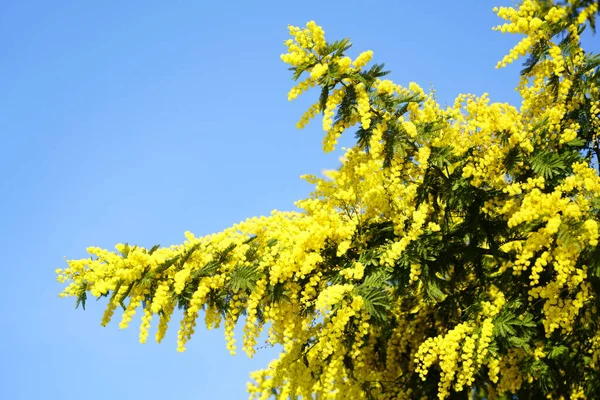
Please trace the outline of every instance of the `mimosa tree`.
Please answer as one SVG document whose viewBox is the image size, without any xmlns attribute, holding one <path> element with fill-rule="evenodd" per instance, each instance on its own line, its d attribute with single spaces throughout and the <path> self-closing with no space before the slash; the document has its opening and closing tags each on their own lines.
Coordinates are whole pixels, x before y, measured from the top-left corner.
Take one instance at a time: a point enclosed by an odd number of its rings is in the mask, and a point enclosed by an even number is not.
<svg viewBox="0 0 600 400">
<path fill-rule="evenodd" d="M 401 86 L 386 79 L 383 64 L 370 64 L 374 53 L 367 50 L 354 59 L 347 56 L 350 40 L 326 42 L 322 28 L 310 21 L 305 28 L 291 27 L 282 60 L 290 66 L 297 85 L 288 93 L 291 100 L 313 87 L 321 94 L 297 124 L 301 128 L 321 113 L 325 151 L 332 151 L 340 135 L 356 131 L 357 143 L 345 153 L 341 167 L 324 177 L 304 176 L 315 187 L 311 197 L 298 201 L 299 212 L 273 212 L 270 216 L 251 218 L 216 234 L 199 237 L 187 232 L 183 245 L 147 248 L 118 244 L 115 251 L 89 247 L 90 258 L 68 261 L 68 267 L 57 271 L 59 280 L 68 284 L 61 296 L 72 296 L 83 306 L 88 295 L 109 298 L 101 325 L 107 325 L 118 307 L 124 309 L 119 326 L 126 329 L 139 309 L 141 314 L 140 342 L 146 342 L 152 321 L 157 321 L 156 341 L 162 341 L 176 307 L 183 310 L 177 337 L 179 351 L 184 351 L 202 313 L 208 329 L 223 324 L 229 351 L 237 352 L 234 330 L 240 319 L 245 319 L 242 349 L 252 357 L 263 327 L 268 327 L 268 341 L 282 346 L 281 355 L 265 369 L 254 373 L 248 387 L 251 398 L 412 399 L 477 398 L 562 399 L 600 399 L 600 250 L 598 246 L 600 202 L 599 150 L 600 118 L 600 58 L 581 49 L 580 36 L 585 26 L 593 27 L 600 2 L 588 0 L 526 0 L 516 7 L 494 9 L 506 22 L 494 29 L 523 37 L 497 65 L 501 68 L 523 56 L 525 61 L 518 85 L 521 107 L 492 102 L 489 96 L 459 95 L 452 106 L 443 107 L 416 83 Z"/>
</svg>

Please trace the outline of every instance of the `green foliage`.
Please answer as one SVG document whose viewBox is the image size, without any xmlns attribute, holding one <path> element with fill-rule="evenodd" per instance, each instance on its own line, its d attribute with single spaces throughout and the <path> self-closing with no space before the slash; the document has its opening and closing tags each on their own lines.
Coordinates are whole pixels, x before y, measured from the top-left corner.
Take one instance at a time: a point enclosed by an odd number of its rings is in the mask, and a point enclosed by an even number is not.
<svg viewBox="0 0 600 400">
<path fill-rule="evenodd" d="M 237 266 L 231 273 L 229 284 L 230 289 L 234 292 L 238 292 L 242 291 L 244 292 L 248 290 L 252 291 L 256 288 L 256 283 L 261 276 L 260 271 L 256 267 L 250 266 Z"/>
<path fill-rule="evenodd" d="M 81 305 L 84 311 L 85 309 L 85 305 L 87 298 L 87 289 L 86 285 L 80 285 L 77 290 L 77 296 L 76 301 L 75 308 L 78 308 L 80 304 Z"/>
<path fill-rule="evenodd" d="M 392 300 L 389 291 L 385 289 L 385 283 L 389 281 L 390 277 L 389 273 L 384 270 L 377 270 L 364 279 L 363 283 L 355 288 L 355 292 L 360 295 L 361 295 L 364 301 L 364 306 L 369 315 L 378 323 L 385 322 L 388 314 L 387 312 L 391 306 Z"/>
<path fill-rule="evenodd" d="M 335 224 L 351 226 L 348 233 L 327 236 L 312 247 L 294 247 L 305 239 L 300 234 L 276 235 L 263 228 L 217 242 L 188 242 L 153 264 L 143 257 L 134 274 L 112 275 L 111 288 L 100 293 L 125 309 L 125 299 L 142 295 L 145 309 L 163 289 L 171 304 L 192 314 L 203 308 L 236 321 L 239 315 L 255 316 L 256 327 L 272 322 L 277 340 L 286 344 L 278 384 L 284 386 L 290 377 L 284 374 L 303 364 L 302 374 L 320 385 L 327 381 L 360 387 L 365 398 L 395 398 L 411 394 L 436 398 L 444 377 L 471 373 L 460 368 L 472 360 L 473 381 L 449 386 L 449 398 L 492 398 L 498 383 L 505 399 L 568 398 L 578 386 L 588 398 L 600 398 L 600 380 L 595 351 L 600 305 L 600 248 L 594 240 L 594 223 L 600 219 L 600 197 L 595 196 L 592 178 L 583 189 L 560 189 L 567 179 L 586 163 L 599 169 L 600 153 L 596 124 L 600 117 L 597 92 L 591 89 L 599 83 L 600 56 L 584 53 L 582 66 L 569 72 L 573 84 L 565 89 L 565 78 L 551 64 L 539 87 L 540 105 L 521 111 L 503 106 L 493 118 L 487 105 L 458 107 L 447 113 L 432 104 L 435 98 L 417 89 L 382 91 L 380 80 L 389 73 L 383 64 L 345 69 L 331 61 L 344 56 L 351 43 L 346 39 L 321 46 L 309 57 L 303 57 L 291 68 L 295 81 L 318 65 L 328 70 L 312 83 L 320 87 L 317 109 L 340 123 L 365 119 L 356 129 L 357 151 L 365 159 L 377 153 L 377 166 L 368 171 L 379 179 L 366 190 L 361 186 L 370 176 L 356 178 L 355 205 L 345 196 L 344 182 L 320 182 L 312 200 L 328 200 L 327 208 L 307 209 L 303 216 L 316 226 L 333 231 Z M 551 57 L 556 41 L 567 60 L 580 50 L 576 34 L 567 30 L 568 22 L 593 0 L 566 1 L 568 16 L 545 25 L 546 33 L 530 50 L 522 72 L 523 82 L 537 77 L 536 70 Z M 133 255 L 154 256 L 162 250 L 158 245 L 147 251 L 127 244 L 120 248 L 119 263 L 131 261 Z M 76 305 L 85 308 L 90 283 L 74 274 Z M 311 350 L 336 339 L 335 351 L 347 351 L 339 358 L 327 352 L 316 366 Z M 370 367 L 386 379 L 374 379 L 358 366 L 360 351 L 371 351 Z M 520 380 L 518 385 L 494 378 L 491 369 L 503 360 L 501 373 Z M 571 203 L 574 207 L 546 213 L 553 205 L 544 196 L 560 192 L 552 201 Z M 284 277 L 277 255 L 287 253 L 286 263 L 298 268 Z M 454 129 L 470 140 L 463 145 L 443 138 Z M 452 373 L 448 372 L 445 349 L 457 347 Z M 323 312 L 318 291 L 329 295 L 341 289 Z M 295 327 L 297 322 L 311 326 L 292 338 L 284 325 Z M 429 337 L 437 339 L 426 355 L 414 357 Z M 343 378 L 327 376 L 330 364 L 345 368 Z M 560 98 L 563 113 L 558 120 L 548 111 Z M 478 143 L 477 137 L 485 128 L 482 120 L 497 128 Z M 563 144 L 560 134 L 574 126 L 576 138 Z M 344 92 L 334 111 L 329 102 L 341 86 Z M 543 13 L 547 13 L 557 2 L 538 1 Z M 322 222 L 318 216 L 331 211 L 337 220 Z M 207 298 L 200 306 L 191 301 L 198 292 Z M 318 262 L 303 269 L 307 256 L 317 256 Z M 274 308 L 286 317 L 273 322 L 270 315 Z M 518 130 L 494 120 L 505 118 L 519 126 Z M 424 381 L 415 370 L 428 362 Z M 246 302 L 261 296 L 251 313 Z M 401 194 L 392 191 L 399 186 L 412 188 Z M 332 328 L 328 335 L 319 336 L 324 326 Z M 398 377 L 385 375 L 398 366 Z M 596 15 L 590 15 L 587 20 L 593 29 Z M 476 182 L 473 170 L 486 178 Z M 363 192 L 377 192 L 375 201 Z M 276 397 L 285 391 L 273 388 Z M 365 117 L 366 96 L 370 107 Z M 339 191 L 322 189 L 328 185 Z M 303 261 L 294 259 L 301 252 Z M 264 258 L 274 265 L 265 266 Z"/>
</svg>

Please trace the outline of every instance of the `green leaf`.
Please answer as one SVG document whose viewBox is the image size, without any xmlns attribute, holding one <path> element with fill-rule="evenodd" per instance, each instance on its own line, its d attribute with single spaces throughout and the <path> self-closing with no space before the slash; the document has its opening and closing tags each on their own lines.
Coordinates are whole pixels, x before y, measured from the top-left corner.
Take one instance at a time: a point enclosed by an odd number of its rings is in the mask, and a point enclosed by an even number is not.
<svg viewBox="0 0 600 400">
<path fill-rule="evenodd" d="M 380 270 L 366 277 L 363 283 L 355 288 L 355 293 L 359 295 L 363 298 L 365 310 L 377 321 L 381 322 L 387 320 L 387 312 L 391 307 L 392 303 L 389 292 L 385 287 L 386 282 L 390 279 L 389 272 Z"/>
<path fill-rule="evenodd" d="M 337 40 L 332 43 L 328 43 L 319 54 L 323 56 L 330 54 L 333 54 L 334 58 L 342 56 L 348 49 L 352 46 L 348 37 L 341 40 Z"/>
<path fill-rule="evenodd" d="M 234 292 L 250 290 L 254 290 L 257 282 L 261 275 L 260 271 L 256 267 L 255 266 L 244 266 L 236 266 L 231 273 L 230 278 L 228 285 Z"/>
<path fill-rule="evenodd" d="M 508 341 L 512 347 L 517 348 L 527 348 L 529 347 L 528 342 L 525 338 L 514 336 L 508 338 Z"/>
<path fill-rule="evenodd" d="M 329 97 L 329 87 L 325 86 L 323 87 L 322 88 L 321 93 L 319 99 L 319 110 L 322 112 L 326 111 L 325 110 L 327 101 Z"/>
<path fill-rule="evenodd" d="M 173 265 L 180 259 L 181 255 L 177 255 L 177 256 L 171 258 L 167 260 L 161 264 L 153 271 L 152 272 L 154 276 L 161 274 Z"/>
<path fill-rule="evenodd" d="M 206 264 L 200 269 L 196 271 L 192 274 L 192 280 L 194 280 L 201 277 L 208 276 L 214 273 L 222 265 L 218 262 L 213 260 L 213 261 L 209 262 Z"/>
<path fill-rule="evenodd" d="M 553 346 L 547 356 L 551 359 L 558 359 L 568 354 L 569 350 L 568 346 L 562 345 L 556 345 L 558 346 Z"/>
<path fill-rule="evenodd" d="M 500 336 L 506 338 L 516 334 L 515 329 L 511 326 L 511 322 L 512 322 L 517 318 L 513 316 L 506 316 L 503 318 L 497 318 L 494 325 L 494 336 Z"/>
<path fill-rule="evenodd" d="M 444 146 L 442 147 L 433 147 L 431 154 L 428 161 L 428 164 L 438 167 L 443 167 L 448 166 L 452 164 L 451 158 L 453 153 L 453 146 Z"/>
<path fill-rule="evenodd" d="M 370 274 L 365 278 L 363 282 L 358 288 L 379 288 L 383 287 L 386 282 L 391 278 L 389 272 L 383 269 L 379 269 L 374 272 Z"/>
<path fill-rule="evenodd" d="M 358 290 L 358 293 L 362 296 L 365 309 L 368 312 L 370 316 L 379 321 L 385 321 L 387 318 L 387 312 L 391 307 L 391 300 L 388 293 L 382 288 L 376 288 Z"/>
<path fill-rule="evenodd" d="M 426 292 L 429 298 L 434 301 L 436 302 L 440 302 L 444 300 L 447 296 L 446 295 L 441 289 L 437 282 L 436 283 L 436 279 L 428 279 L 426 283 Z"/>
<path fill-rule="evenodd" d="M 84 311 L 85 309 L 85 305 L 87 298 L 87 284 L 83 283 L 78 287 L 77 292 L 77 297 L 75 307 L 76 309 L 81 305 Z"/>
<path fill-rule="evenodd" d="M 573 140 L 565 143 L 565 145 L 572 147 L 581 147 L 585 145 L 586 144 L 586 140 L 582 138 L 577 138 Z"/>
<path fill-rule="evenodd" d="M 565 165 L 564 160 L 558 153 L 550 151 L 542 151 L 532 157 L 531 161 L 532 168 L 535 173 L 544 177 L 545 178 L 551 178 L 555 175 L 560 173 L 564 171 L 566 166 Z"/>
</svg>

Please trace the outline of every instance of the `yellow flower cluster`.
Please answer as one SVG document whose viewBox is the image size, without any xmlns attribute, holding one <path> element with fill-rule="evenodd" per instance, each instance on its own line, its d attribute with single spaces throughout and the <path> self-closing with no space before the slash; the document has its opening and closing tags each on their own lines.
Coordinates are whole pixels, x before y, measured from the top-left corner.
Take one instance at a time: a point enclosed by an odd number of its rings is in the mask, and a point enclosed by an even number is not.
<svg viewBox="0 0 600 400">
<path fill-rule="evenodd" d="M 311 21 L 306 24 L 306 28 L 302 29 L 291 25 L 288 27 L 290 34 L 293 38 L 286 41 L 285 44 L 288 48 L 288 53 L 281 56 L 281 59 L 285 62 L 295 66 L 301 65 L 305 63 L 309 63 L 315 59 L 315 54 L 313 50 L 317 52 L 321 51 L 326 45 L 323 29 L 313 21 Z"/>
<path fill-rule="evenodd" d="M 451 106 L 441 106 L 415 82 L 404 87 L 387 80 L 364 81 L 359 75 L 374 55 L 368 50 L 355 59 L 330 51 L 322 28 L 310 21 L 305 28 L 292 27 L 282 60 L 306 76 L 287 94 L 290 100 L 327 80 L 327 101 L 311 105 L 296 126 L 302 128 L 322 110 L 325 152 L 333 150 L 340 135 L 358 123 L 368 134 L 365 143 L 346 150 L 339 170 L 326 172 L 324 177 L 304 176 L 315 187 L 310 197 L 297 202 L 298 212 L 273 211 L 270 216 L 251 218 L 216 234 L 199 237 L 187 232 L 184 244 L 153 249 L 118 244 L 114 252 L 90 246 L 88 259 L 68 260 L 68 268 L 56 270 L 59 281 L 67 284 L 61 296 L 110 295 L 101 325 L 108 324 L 119 304 L 128 299 L 119 327 L 126 329 L 140 306 L 143 310 L 139 341 L 146 342 L 154 314 L 160 316 L 155 340 L 162 341 L 177 305 L 185 305 L 176 342 L 182 352 L 195 331 L 198 317 L 204 311 L 206 328 L 212 329 L 223 323 L 228 351 L 236 353 L 235 326 L 244 314 L 243 350 L 252 357 L 264 326 L 268 326 L 268 343 L 282 345 L 281 355 L 264 370 L 254 373 L 248 388 L 252 398 L 267 399 L 276 389 L 280 398 L 359 398 L 406 399 L 420 398 L 410 386 L 439 372 L 438 399 L 470 388 L 486 375 L 489 398 L 517 391 L 534 378 L 521 370 L 528 361 L 544 362 L 548 351 L 542 344 L 527 348 L 499 348 L 496 327 L 503 312 L 513 307 L 532 311 L 541 336 L 565 341 L 578 330 L 583 315 L 590 316 L 595 297 L 590 263 L 581 261 L 599 244 L 598 209 L 600 178 L 590 162 L 578 161 L 541 174 L 531 160 L 571 146 L 585 128 L 600 132 L 598 119 L 584 123 L 575 119 L 573 111 L 588 103 L 593 116 L 600 112 L 597 87 L 579 98 L 573 92 L 586 54 L 554 43 L 551 26 L 568 22 L 567 5 L 544 9 L 539 1 L 524 0 L 519 7 L 505 7 L 495 10 L 507 23 L 496 29 L 525 36 L 498 65 L 505 65 L 530 52 L 543 39 L 549 52 L 522 78 L 518 88 L 523 100 L 520 108 L 491 101 L 488 95 L 459 95 Z M 600 365 L 600 336 L 596 332 L 581 350 L 590 353 L 592 369 Z M 578 13 L 577 24 L 582 24 L 598 10 L 591 5 Z M 572 398 L 584 398 L 580 383 L 572 383 Z M 386 137 L 397 139 L 392 156 L 387 155 Z M 579 25 L 565 26 L 577 45 Z M 344 113 L 336 113 L 353 92 L 353 102 Z M 496 236 L 482 222 L 502 227 Z M 507 280 L 521 291 L 509 293 L 504 285 Z M 450 245 L 473 252 L 457 255 Z M 395 101 L 402 105 L 395 108 L 385 105 Z M 433 253 L 446 249 L 445 258 Z M 475 304 L 463 303 L 475 296 Z M 473 221 L 482 223 L 472 230 Z"/>
<path fill-rule="evenodd" d="M 336 109 L 339 103 L 344 96 L 345 91 L 342 89 L 337 89 L 332 95 L 328 97 L 325 108 L 324 112 L 323 125 L 323 130 L 327 132 L 331 130 L 333 123 L 333 117 Z"/>
<path fill-rule="evenodd" d="M 377 86 L 377 90 L 382 94 L 391 94 L 395 92 L 396 90 L 396 85 L 390 80 L 378 80 L 376 83 Z"/>
<path fill-rule="evenodd" d="M 326 73 L 328 69 L 328 64 L 326 63 L 319 63 L 314 66 L 311 71 L 310 75 L 311 79 L 316 81 L 318 79 Z"/>
<path fill-rule="evenodd" d="M 364 272 L 365 268 L 364 264 L 360 263 L 361 262 L 356 262 L 352 268 L 348 268 L 341 271 L 340 274 L 349 280 L 361 280 L 364 276 Z"/>
<path fill-rule="evenodd" d="M 360 69 L 370 62 L 373 56 L 373 51 L 369 50 L 362 53 L 354 60 L 353 64 L 355 68 Z"/>
<path fill-rule="evenodd" d="M 364 84 L 358 84 L 356 87 L 356 91 L 358 107 L 358 114 L 360 115 L 362 126 L 365 130 L 369 128 L 371 123 L 370 100 L 365 88 Z"/>
<path fill-rule="evenodd" d="M 301 94 L 310 88 L 315 86 L 315 83 L 313 78 L 309 76 L 305 81 L 301 82 L 296 86 L 291 89 L 288 94 L 288 100 L 291 101 L 298 97 Z"/>
<path fill-rule="evenodd" d="M 340 302 L 346 294 L 353 289 L 353 285 L 346 284 L 344 285 L 333 285 L 323 290 L 319 295 L 315 303 L 315 307 L 319 310 L 326 311 L 332 306 Z"/>
<path fill-rule="evenodd" d="M 443 336 L 439 336 L 425 340 L 420 346 L 415 356 L 415 363 L 417 363 L 416 371 L 420 376 L 425 381 L 429 368 L 437 361 L 441 370 L 440 380 L 438 386 L 438 396 L 441 400 L 445 398 L 451 393 L 449 392 L 456 377 L 455 389 L 460 392 L 465 384 L 469 386 L 473 379 L 474 369 L 472 365 L 473 354 L 475 349 L 475 338 L 472 337 L 473 328 L 465 324 L 460 324 Z"/>
</svg>

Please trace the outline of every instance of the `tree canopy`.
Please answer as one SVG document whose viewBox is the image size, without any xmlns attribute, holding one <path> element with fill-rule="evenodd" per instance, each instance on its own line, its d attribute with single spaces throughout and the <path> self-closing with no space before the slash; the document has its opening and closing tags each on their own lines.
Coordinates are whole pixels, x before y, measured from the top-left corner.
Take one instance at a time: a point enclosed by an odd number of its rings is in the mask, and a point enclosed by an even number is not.
<svg viewBox="0 0 600 400">
<path fill-rule="evenodd" d="M 506 22 L 494 29 L 519 35 L 520 40 L 498 64 L 499 68 L 525 57 L 517 88 L 522 100 L 520 107 L 491 101 L 488 95 L 460 94 L 451 106 L 442 106 L 416 83 L 401 86 L 387 79 L 384 65 L 371 63 L 373 52 L 367 50 L 354 59 L 347 56 L 350 40 L 326 41 L 323 29 L 312 21 L 303 28 L 290 26 L 286 53 L 281 56 L 297 82 L 287 96 L 292 100 L 311 88 L 320 89 L 320 96 L 297 123 L 300 128 L 322 113 L 324 151 L 333 151 L 341 134 L 355 130 L 357 144 L 345 152 L 341 167 L 324 177 L 304 176 L 315 188 L 310 196 L 297 202 L 298 212 L 273 212 L 270 216 L 250 218 L 223 231 L 199 238 L 187 231 L 183 245 L 149 248 L 118 243 L 115 251 L 88 247 L 89 258 L 68 261 L 68 268 L 57 270 L 59 281 L 67 284 L 61 296 L 76 298 L 76 304 L 84 306 L 88 295 L 109 298 L 101 325 L 107 325 L 120 306 L 124 310 L 118 327 L 126 328 L 141 308 L 140 342 L 146 342 L 152 320 L 158 319 L 156 341 L 162 341 L 176 308 L 183 310 L 177 337 L 178 350 L 182 352 L 195 331 L 201 311 L 208 330 L 223 324 L 229 352 L 237 352 L 234 329 L 241 318 L 245 320 L 242 348 L 251 357 L 256 351 L 258 336 L 267 327 L 269 343 L 281 345 L 281 354 L 263 370 L 252 373 L 248 388 L 251 398 L 393 399 L 473 398 L 566 399 L 600 398 L 600 256 L 598 223 L 600 214 L 600 142 L 600 57 L 581 48 L 580 36 L 585 27 L 594 28 L 600 2 L 589 0 L 525 0 L 516 6 L 493 9 Z"/>
</svg>

